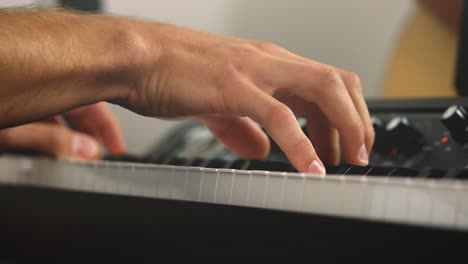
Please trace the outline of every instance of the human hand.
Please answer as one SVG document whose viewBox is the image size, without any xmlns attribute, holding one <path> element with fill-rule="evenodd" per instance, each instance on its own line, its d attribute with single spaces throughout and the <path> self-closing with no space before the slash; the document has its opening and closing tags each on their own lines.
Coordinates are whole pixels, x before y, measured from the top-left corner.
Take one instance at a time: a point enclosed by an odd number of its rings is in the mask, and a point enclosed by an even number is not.
<svg viewBox="0 0 468 264">
<path fill-rule="evenodd" d="M 68 122 L 73 126 L 73 130 L 67 127 L 65 120 L 60 116 L 55 116 L 47 120 L 6 129 L 0 130 L 0 151 L 31 151 L 52 156 L 61 157 L 85 159 L 98 159 L 100 156 L 100 149 L 99 144 L 102 143 L 111 154 L 120 154 L 124 153 L 126 148 L 123 141 L 122 133 L 115 118 L 104 103 L 98 103 L 73 110 L 65 114 Z"/>
<path fill-rule="evenodd" d="M 338 133 L 341 141 L 345 160 L 351 164 L 366 165 L 374 140 L 374 134 L 359 78 L 353 73 L 301 57 L 273 44 L 233 38 L 190 30 L 173 26 L 147 23 L 145 27 L 139 27 L 137 43 L 142 47 L 142 54 L 134 54 L 135 58 L 140 58 L 139 66 L 135 72 L 133 86 L 123 106 L 143 115 L 167 118 L 189 116 L 197 118 L 207 125 L 219 139 L 235 152 L 244 157 L 261 159 L 267 155 L 269 150 L 268 138 L 256 125 L 253 120 L 263 126 L 299 171 L 322 174 L 324 170 L 321 159 L 327 163 L 337 163 L 339 159 Z M 302 132 L 295 115 L 307 118 L 310 139 Z"/>
</svg>

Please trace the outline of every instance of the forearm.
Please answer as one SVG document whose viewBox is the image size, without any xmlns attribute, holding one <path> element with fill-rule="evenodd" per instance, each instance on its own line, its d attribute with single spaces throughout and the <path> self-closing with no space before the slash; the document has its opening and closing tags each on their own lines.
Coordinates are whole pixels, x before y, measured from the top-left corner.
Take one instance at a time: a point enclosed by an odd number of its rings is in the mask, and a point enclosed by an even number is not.
<svg viewBox="0 0 468 264">
<path fill-rule="evenodd" d="M 76 14 L 56 11 L 0 11 L 0 127 L 6 127 L 33 121 L 77 107 L 105 100 L 119 100 L 125 97 L 133 79 L 131 75 L 142 51 L 138 41 L 138 35 L 133 32 L 135 22 L 129 20 L 105 16 Z"/>
</svg>

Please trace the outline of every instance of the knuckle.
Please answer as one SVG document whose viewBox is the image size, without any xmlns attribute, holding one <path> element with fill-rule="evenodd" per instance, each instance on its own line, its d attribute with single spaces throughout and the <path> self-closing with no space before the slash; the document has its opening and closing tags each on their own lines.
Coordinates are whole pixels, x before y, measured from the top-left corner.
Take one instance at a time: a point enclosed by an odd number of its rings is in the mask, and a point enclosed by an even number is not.
<svg viewBox="0 0 468 264">
<path fill-rule="evenodd" d="M 239 94 L 243 88 L 243 84 L 241 81 L 240 73 L 232 65 L 228 65 L 221 69 L 218 78 L 216 82 L 216 87 L 213 100 L 207 100 L 209 109 L 213 112 L 230 113 L 237 113 L 237 108 L 236 104 L 237 100 Z"/>
<path fill-rule="evenodd" d="M 275 44 L 268 42 L 263 41 L 259 41 L 255 40 L 256 41 L 252 41 L 252 44 L 259 50 L 266 52 L 271 52 L 275 51 L 279 49 L 279 48 L 280 47 Z"/>
<path fill-rule="evenodd" d="M 258 50 L 255 45 L 248 42 L 246 43 L 244 43 L 236 47 L 235 56 L 241 60 L 248 60 L 254 57 L 259 53 Z"/>
<path fill-rule="evenodd" d="M 221 85 L 224 86 L 234 83 L 236 83 L 239 78 L 239 68 L 235 66 L 231 63 L 227 63 L 220 69 L 219 80 Z"/>
<path fill-rule="evenodd" d="M 327 89 L 338 89 L 342 87 L 343 83 L 343 81 L 340 74 L 333 68 L 329 67 L 324 70 L 322 74 L 322 79 L 324 83 L 327 87 Z"/>
<path fill-rule="evenodd" d="M 348 82 L 348 89 L 362 90 L 361 81 L 360 77 L 356 74 L 356 73 L 347 71 L 343 73 L 343 80 L 344 78 L 347 84 Z"/>
<path fill-rule="evenodd" d="M 291 118 L 295 118 L 294 114 L 290 108 L 282 104 L 278 104 L 278 105 L 273 106 L 271 110 L 269 112 L 268 110 L 269 116 L 269 117 L 267 121 L 269 124 L 274 124 L 277 126 L 288 125 Z"/>
</svg>

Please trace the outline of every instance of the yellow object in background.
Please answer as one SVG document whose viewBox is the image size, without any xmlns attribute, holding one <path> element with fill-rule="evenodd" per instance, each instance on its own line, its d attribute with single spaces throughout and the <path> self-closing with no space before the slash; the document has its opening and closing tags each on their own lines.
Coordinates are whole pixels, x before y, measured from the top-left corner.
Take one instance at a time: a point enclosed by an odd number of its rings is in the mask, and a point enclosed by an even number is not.
<svg viewBox="0 0 468 264">
<path fill-rule="evenodd" d="M 402 33 L 401 38 L 394 51 L 393 57 L 390 62 L 385 81 L 383 95 L 387 98 L 428 97 L 450 97 L 457 95 L 454 82 L 456 65 L 458 37 L 456 33 L 447 26 L 441 23 L 428 11 L 422 8 L 417 8 Z"/>
</svg>

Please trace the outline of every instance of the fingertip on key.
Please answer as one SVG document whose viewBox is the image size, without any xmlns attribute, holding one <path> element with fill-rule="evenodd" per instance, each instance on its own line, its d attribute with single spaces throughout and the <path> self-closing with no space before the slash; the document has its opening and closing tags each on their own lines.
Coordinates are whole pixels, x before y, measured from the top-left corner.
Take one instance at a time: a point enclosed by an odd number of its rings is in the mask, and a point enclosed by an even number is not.
<svg viewBox="0 0 468 264">
<path fill-rule="evenodd" d="M 367 166 L 369 162 L 369 155 L 366 147 L 365 144 L 363 144 L 360 149 L 358 156 L 361 163 L 360 165 Z"/>
<path fill-rule="evenodd" d="M 312 174 L 319 175 L 325 175 L 326 173 L 325 167 L 324 166 L 320 159 L 315 159 L 310 165 L 308 169 L 308 172 Z"/>
</svg>

